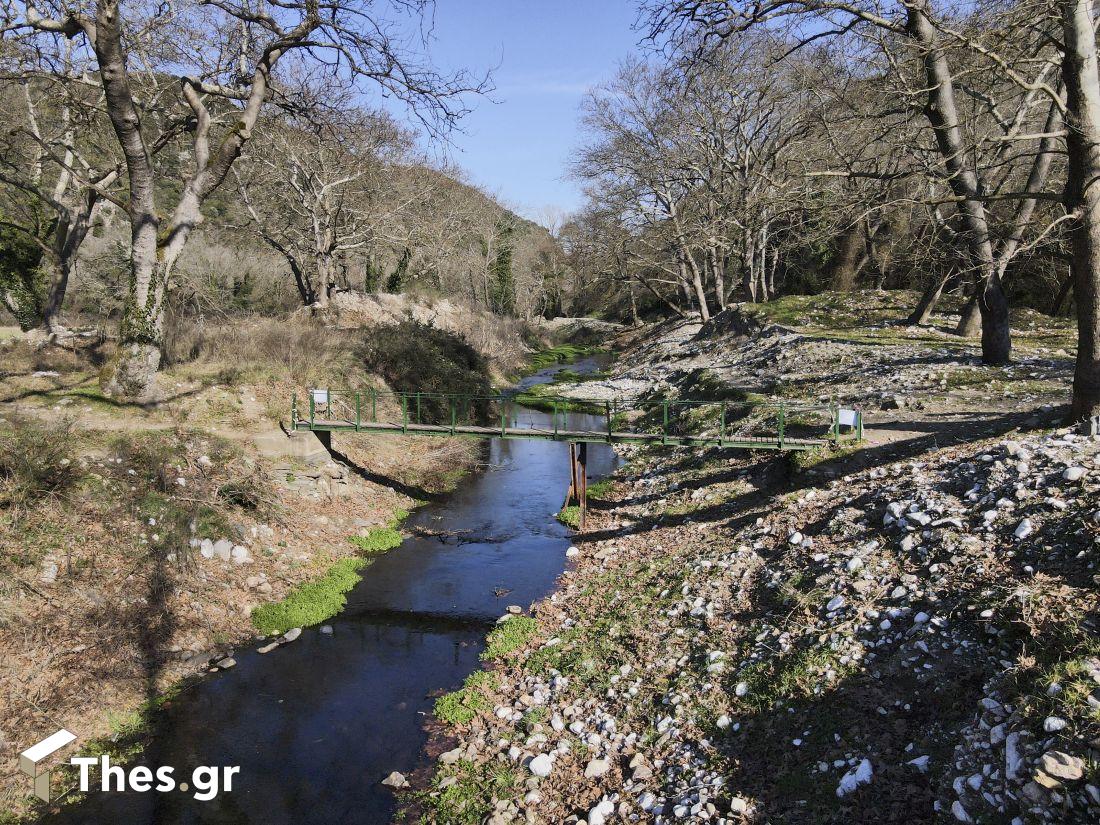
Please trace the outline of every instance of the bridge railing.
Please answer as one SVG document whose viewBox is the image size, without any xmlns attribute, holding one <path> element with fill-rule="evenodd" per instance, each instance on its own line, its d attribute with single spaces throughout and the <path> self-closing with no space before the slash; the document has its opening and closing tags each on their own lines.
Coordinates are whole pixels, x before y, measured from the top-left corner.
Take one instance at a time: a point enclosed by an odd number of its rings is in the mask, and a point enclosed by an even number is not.
<svg viewBox="0 0 1100 825">
<path fill-rule="evenodd" d="M 837 403 L 811 404 L 733 400 L 650 399 L 624 398 L 602 399 L 556 396 L 516 397 L 512 394 L 456 394 L 425 392 L 389 392 L 372 389 L 358 390 L 309 389 L 302 405 L 296 393 L 292 401 L 292 426 L 313 429 L 384 430 L 436 434 L 492 434 L 498 431 L 504 437 L 526 434 L 566 440 L 628 440 L 633 436 L 670 444 L 703 440 L 713 443 L 767 442 L 780 448 L 808 441 L 837 441 L 862 438 L 862 417 L 859 411 L 842 409 Z M 548 414 L 549 420 L 529 415 L 531 405 Z"/>
</svg>

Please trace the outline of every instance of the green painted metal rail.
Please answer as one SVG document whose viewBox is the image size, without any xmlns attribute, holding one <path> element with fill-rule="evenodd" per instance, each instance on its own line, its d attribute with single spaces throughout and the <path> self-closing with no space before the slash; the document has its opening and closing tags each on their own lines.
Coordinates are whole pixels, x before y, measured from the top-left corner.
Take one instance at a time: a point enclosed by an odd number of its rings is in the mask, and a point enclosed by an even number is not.
<svg viewBox="0 0 1100 825">
<path fill-rule="evenodd" d="M 513 394 L 469 395 L 420 392 L 392 393 L 373 390 L 310 389 L 303 405 L 295 393 L 291 402 L 291 429 L 298 430 L 429 436 L 548 440 L 578 443 L 624 443 L 773 450 L 807 450 L 831 444 L 862 440 L 862 414 L 857 410 L 845 410 L 835 403 L 822 405 L 775 403 L 759 404 L 731 401 L 617 399 L 603 400 L 540 396 L 537 401 L 550 417 L 550 426 L 538 422 Z"/>
</svg>

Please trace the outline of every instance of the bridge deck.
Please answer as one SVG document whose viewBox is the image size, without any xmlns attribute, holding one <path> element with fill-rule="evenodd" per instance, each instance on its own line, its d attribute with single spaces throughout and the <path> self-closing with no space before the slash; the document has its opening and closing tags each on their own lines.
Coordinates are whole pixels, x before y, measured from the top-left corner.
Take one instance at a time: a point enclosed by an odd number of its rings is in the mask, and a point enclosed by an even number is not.
<svg viewBox="0 0 1100 825">
<path fill-rule="evenodd" d="M 659 444 L 674 446 L 712 446 L 770 450 L 809 450 L 831 443 L 830 439 L 820 438 L 763 437 L 717 436 L 683 436 L 649 433 L 516 427 L 484 426 L 464 424 L 454 425 L 403 424 L 371 421 L 357 424 L 353 421 L 314 418 L 297 420 L 295 428 L 304 430 L 364 432 L 486 438 L 555 440 L 569 442 Z"/>
</svg>

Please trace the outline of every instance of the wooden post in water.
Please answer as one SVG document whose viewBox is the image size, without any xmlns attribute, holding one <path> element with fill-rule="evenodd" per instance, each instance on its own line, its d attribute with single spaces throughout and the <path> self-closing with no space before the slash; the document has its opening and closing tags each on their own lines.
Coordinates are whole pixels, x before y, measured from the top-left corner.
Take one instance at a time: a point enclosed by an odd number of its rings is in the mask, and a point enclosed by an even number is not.
<svg viewBox="0 0 1100 825">
<path fill-rule="evenodd" d="M 579 493 L 578 497 L 579 515 L 579 530 L 583 532 L 585 527 L 587 504 L 587 472 L 586 468 L 587 460 L 587 442 L 580 442 L 578 449 L 578 479 Z"/>
</svg>

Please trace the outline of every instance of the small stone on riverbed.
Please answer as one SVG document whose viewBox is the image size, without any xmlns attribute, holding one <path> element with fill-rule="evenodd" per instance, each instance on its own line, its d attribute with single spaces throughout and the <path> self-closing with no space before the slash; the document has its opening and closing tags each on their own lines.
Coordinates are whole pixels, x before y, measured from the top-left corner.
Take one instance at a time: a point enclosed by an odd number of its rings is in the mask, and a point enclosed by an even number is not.
<svg viewBox="0 0 1100 825">
<path fill-rule="evenodd" d="M 406 779 L 401 773 L 394 771 L 383 780 L 381 784 L 388 787 L 397 788 L 401 788 L 405 787 L 409 784 Z"/>
</svg>

